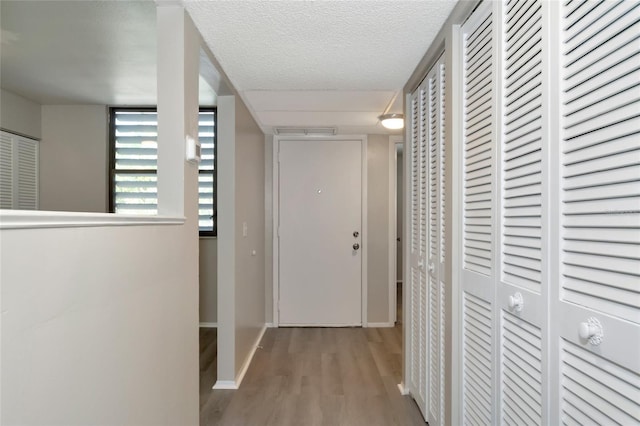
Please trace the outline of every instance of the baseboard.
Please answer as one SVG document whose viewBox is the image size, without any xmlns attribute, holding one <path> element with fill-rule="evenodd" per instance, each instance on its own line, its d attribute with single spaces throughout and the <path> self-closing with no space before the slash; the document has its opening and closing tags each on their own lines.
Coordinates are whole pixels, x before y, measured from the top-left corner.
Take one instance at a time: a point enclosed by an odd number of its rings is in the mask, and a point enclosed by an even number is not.
<svg viewBox="0 0 640 426">
<path fill-rule="evenodd" d="M 266 328 L 276 328 L 273 322 L 269 322 L 265 324 Z"/>
<path fill-rule="evenodd" d="M 200 328 L 217 328 L 218 326 L 219 325 L 215 322 L 200 322 L 199 325 Z"/>
<path fill-rule="evenodd" d="M 395 323 L 391 322 L 370 322 L 367 324 L 367 328 L 393 328 L 395 325 Z"/>
<path fill-rule="evenodd" d="M 234 390 L 238 389 L 238 386 L 235 381 L 221 380 L 217 380 L 212 389 L 215 390 Z"/>
<path fill-rule="evenodd" d="M 397 385 L 399 390 L 401 394 L 402 395 L 409 395 L 409 393 L 407 389 L 406 389 L 402 383 L 400 383 Z"/>
<path fill-rule="evenodd" d="M 265 332 L 267 328 L 266 322 L 262 328 L 250 352 L 246 358 L 240 370 L 236 376 L 235 384 L 239 387 L 249 367 L 257 349 Z"/>
</svg>

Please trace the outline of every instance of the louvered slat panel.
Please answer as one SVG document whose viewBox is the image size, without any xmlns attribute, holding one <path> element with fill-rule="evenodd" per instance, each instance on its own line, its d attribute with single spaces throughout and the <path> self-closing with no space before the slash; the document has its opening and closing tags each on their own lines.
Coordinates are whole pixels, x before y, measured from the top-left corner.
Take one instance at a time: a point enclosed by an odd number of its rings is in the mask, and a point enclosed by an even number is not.
<svg viewBox="0 0 640 426">
<path fill-rule="evenodd" d="M 115 212 L 125 214 L 138 214 L 153 215 L 157 214 L 157 177 L 155 173 L 135 174 L 129 173 L 123 174 L 115 173 L 114 196 Z"/>
<path fill-rule="evenodd" d="M 440 287 L 439 291 L 440 301 L 439 333 L 440 343 L 439 353 L 440 363 L 440 372 L 439 376 L 440 386 L 439 390 L 440 410 L 439 409 L 440 417 L 440 424 L 445 425 L 445 409 L 446 391 L 445 386 L 446 382 L 445 373 L 446 369 L 445 366 L 446 354 L 445 343 L 446 329 L 445 324 L 446 326 L 445 291 L 445 285 L 443 281 L 440 281 Z"/>
<path fill-rule="evenodd" d="M 419 316 L 420 312 L 420 279 L 418 269 L 412 267 L 411 272 L 411 326 L 411 347 L 412 359 L 411 380 L 414 388 L 413 391 L 417 393 L 417 387 L 419 386 L 421 370 L 420 365 L 420 354 L 421 350 L 420 345 L 420 320 Z"/>
<path fill-rule="evenodd" d="M 411 340 L 410 344 L 411 356 L 411 368 L 410 387 L 414 395 L 418 394 L 421 370 L 420 365 L 420 354 L 421 350 L 420 343 L 420 273 L 415 262 L 415 257 L 419 255 L 420 237 L 420 171 L 419 167 L 420 157 L 420 113 L 419 94 L 415 93 L 412 98 L 411 105 L 411 167 L 410 171 L 411 181 L 411 197 L 410 201 L 411 221 L 410 235 L 412 260 L 409 286 L 410 298 L 410 326 Z"/>
<path fill-rule="evenodd" d="M 419 249 L 419 212 L 420 200 L 419 161 L 420 157 L 419 132 L 419 102 L 417 94 L 412 98 L 411 109 L 412 107 L 411 122 L 411 248 L 412 252 L 417 253 Z"/>
<path fill-rule="evenodd" d="M 561 413 L 563 424 L 611 424 L 628 425 L 640 423 L 640 376 L 636 373 L 609 361 L 570 342 L 563 340 L 561 344 L 561 370 L 562 400 Z"/>
<path fill-rule="evenodd" d="M 541 190 L 542 178 L 541 152 L 542 146 L 542 54 L 541 50 L 542 36 L 542 14 L 540 1 L 511 2 L 506 7 L 506 21 L 504 38 L 505 60 L 504 104 L 503 108 L 504 136 L 502 162 L 503 211 L 502 232 L 502 280 L 507 283 L 526 288 L 537 293 L 541 292 L 541 282 L 542 194 Z M 527 71 L 523 73 L 517 62 L 525 55 Z M 523 236 L 516 245 L 506 237 Z"/>
<path fill-rule="evenodd" d="M 492 163 L 493 153 L 492 142 L 493 136 L 491 110 L 493 100 L 491 66 L 492 68 L 492 17 L 490 13 L 485 20 L 464 39 L 464 165 L 464 213 L 463 238 L 464 268 L 481 274 L 490 275 L 492 268 L 492 251 L 490 239 L 484 238 L 491 235 L 492 209 L 491 205 L 492 195 Z"/>
<path fill-rule="evenodd" d="M 502 419 L 504 424 L 517 425 L 535 425 L 542 424 L 542 336 L 540 328 L 502 310 L 502 385 L 503 407 Z"/>
<path fill-rule="evenodd" d="M 420 307 L 419 312 L 420 334 L 420 363 L 419 370 L 420 374 L 418 383 L 419 385 L 418 393 L 426 411 L 427 389 L 427 373 L 428 363 L 427 356 L 428 344 L 427 340 L 428 336 L 427 328 L 428 308 L 428 304 L 427 300 L 428 296 L 427 275 L 425 271 L 421 269 L 420 274 Z"/>
<path fill-rule="evenodd" d="M 420 206 L 419 210 L 420 220 L 420 244 L 419 251 L 421 260 L 427 258 L 428 226 L 427 222 L 428 218 L 427 212 L 429 200 L 428 193 L 428 183 L 429 149 L 429 143 L 430 121 L 431 117 L 430 112 L 429 96 L 430 88 L 424 86 L 420 91 L 420 161 L 419 165 L 420 175 L 419 185 L 420 189 Z"/>
<path fill-rule="evenodd" d="M 38 142 L 30 139 L 22 138 L 18 138 L 17 151 L 17 195 L 17 209 L 24 210 L 36 210 L 38 206 Z"/>
<path fill-rule="evenodd" d="M 428 87 L 424 86 L 420 89 L 420 136 L 419 140 L 420 150 L 420 161 L 419 165 L 420 177 L 419 181 L 420 189 L 420 205 L 419 209 L 420 225 L 419 257 L 422 263 L 426 261 L 428 253 L 428 235 L 429 231 L 428 224 L 428 187 L 427 183 L 428 177 L 428 151 L 430 124 L 429 95 Z M 428 347 L 429 349 L 427 322 L 428 315 L 429 281 L 425 268 L 423 266 L 420 270 L 420 308 L 419 312 L 420 330 L 420 372 L 418 393 L 423 412 L 427 413 L 428 367 Z"/>
<path fill-rule="evenodd" d="M 430 277 L 429 282 L 429 361 L 429 409 L 432 416 L 437 419 L 438 417 L 438 410 L 440 405 L 439 372 L 440 349 L 439 338 L 439 309 L 438 305 L 440 298 L 438 294 L 439 286 L 438 281 Z"/>
<path fill-rule="evenodd" d="M 214 177 L 212 173 L 200 173 L 198 177 L 198 181 L 199 203 L 198 207 L 199 215 L 199 229 L 202 231 L 213 231 L 214 225 L 210 217 L 214 215 L 215 203 L 213 187 L 214 181 Z"/>
<path fill-rule="evenodd" d="M 463 413 L 465 424 L 476 425 L 487 425 L 491 423 L 492 401 L 491 393 L 492 385 L 492 331 L 491 307 L 490 303 L 482 300 L 470 294 L 465 292 L 463 296 L 463 391 Z"/>
<path fill-rule="evenodd" d="M 440 246 L 439 251 L 441 264 L 445 262 L 446 246 L 446 211 L 445 207 L 446 197 L 446 187 L 445 166 L 446 162 L 445 119 L 446 110 L 445 95 L 445 85 L 446 81 L 445 76 L 445 67 L 443 63 L 438 70 L 438 75 L 440 90 L 440 104 L 441 110 L 439 119 L 440 133 L 439 154 L 440 158 L 439 165 L 439 177 L 440 181 L 439 192 L 439 199 L 440 209 L 439 213 L 440 237 Z"/>
<path fill-rule="evenodd" d="M 438 168 L 437 164 L 438 146 L 439 141 L 438 136 L 439 131 L 438 127 L 439 123 L 438 110 L 438 90 L 436 76 L 435 74 L 428 79 L 429 97 L 429 122 L 428 155 L 429 167 L 428 179 L 429 197 L 429 262 L 436 262 L 436 254 L 438 247 L 438 231 L 437 227 L 438 219 L 438 193 L 437 178 Z"/>
<path fill-rule="evenodd" d="M 12 137 L 4 132 L 0 132 L 0 209 L 13 209 L 13 203 L 14 187 L 13 176 L 14 172 L 13 167 L 13 141 Z"/>
<path fill-rule="evenodd" d="M 603 2 L 578 8 L 566 3 L 563 9 L 564 23 L 563 34 L 564 86 L 562 156 L 562 225 L 565 230 L 562 248 L 563 300 L 637 323 L 640 306 L 640 258 L 638 254 L 640 239 L 640 106 L 640 2 Z"/>
<path fill-rule="evenodd" d="M 437 181 L 438 165 L 439 121 L 439 86 L 435 69 L 433 69 L 427 77 L 428 97 L 428 174 L 427 178 L 429 198 L 428 211 L 428 222 L 429 226 L 428 237 L 428 263 L 435 266 L 437 261 L 438 239 L 438 186 Z M 429 329 L 429 343 L 428 347 L 429 353 L 429 379 L 428 383 L 429 387 L 429 418 L 436 422 L 439 418 L 440 395 L 439 388 L 439 354 L 440 350 L 439 345 L 439 287 L 436 270 L 430 270 L 428 276 L 429 300 L 429 315 L 428 319 Z"/>
</svg>

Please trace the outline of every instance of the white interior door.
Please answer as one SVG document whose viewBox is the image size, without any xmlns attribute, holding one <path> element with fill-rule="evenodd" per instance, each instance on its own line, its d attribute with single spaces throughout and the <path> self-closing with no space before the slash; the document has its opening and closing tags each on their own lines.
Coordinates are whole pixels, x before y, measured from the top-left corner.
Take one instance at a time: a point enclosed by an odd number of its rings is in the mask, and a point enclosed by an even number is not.
<svg viewBox="0 0 640 426">
<path fill-rule="evenodd" d="M 362 325 L 362 230 L 362 140 L 336 140 L 292 141 L 279 141 L 279 325 L 330 326 Z"/>
<path fill-rule="evenodd" d="M 429 72 L 425 80 L 412 95 L 410 107 L 411 111 L 410 150 L 405 155 L 410 155 L 410 193 L 409 206 L 411 214 L 410 231 L 410 272 L 408 280 L 409 303 L 407 307 L 409 328 L 406 333 L 410 356 L 408 390 L 419 406 L 425 419 L 432 425 L 443 424 L 444 403 L 445 399 L 444 304 L 445 284 L 442 264 L 444 260 L 444 192 L 444 107 L 444 57 L 441 57 Z"/>
<path fill-rule="evenodd" d="M 502 18 L 496 32 L 503 55 L 499 73 L 502 105 L 498 118 L 501 135 L 497 152 L 499 168 L 498 192 L 500 233 L 498 256 L 497 296 L 499 340 L 499 352 L 500 424 L 508 425 L 525 424 L 544 424 L 548 408 L 546 403 L 548 383 L 544 378 L 548 373 L 547 351 L 546 304 L 548 288 L 547 262 L 543 258 L 543 247 L 547 247 L 548 230 L 543 226 L 548 206 L 548 176 L 544 173 L 548 151 L 548 117 L 543 107 L 543 96 L 547 87 L 547 51 L 541 48 L 548 38 L 542 30 L 546 8 L 540 0 L 532 0 L 525 2 L 496 3 L 498 14 Z"/>
<path fill-rule="evenodd" d="M 410 195 L 409 204 L 411 220 L 409 224 L 410 228 L 409 254 L 410 273 L 406 278 L 409 303 L 407 307 L 409 323 L 406 332 L 410 357 L 408 391 L 416 401 L 426 420 L 427 418 L 427 311 L 427 275 L 426 271 L 427 239 L 427 144 L 426 130 L 427 126 L 426 119 L 428 112 L 426 85 L 422 85 L 411 97 L 411 111 L 410 150 L 404 154 L 410 156 Z"/>
<path fill-rule="evenodd" d="M 631 2 L 573 3 L 552 4 L 560 20 L 560 47 L 559 73 L 562 78 L 560 89 L 560 140 L 554 156 L 559 174 L 552 218 L 556 228 L 554 283 L 552 320 L 558 318 L 552 325 L 554 376 L 558 378 L 551 401 L 559 401 L 552 411 L 564 424 L 607 424 L 640 425 L 640 113 L 640 42 L 640 2 Z"/>
<path fill-rule="evenodd" d="M 496 228 L 495 205 L 496 201 L 495 176 L 496 172 L 495 103 L 495 49 L 494 18 L 491 1 L 481 4 L 462 28 L 463 141 L 460 158 L 462 174 L 461 185 L 461 206 L 462 254 L 460 276 L 462 295 L 461 305 L 462 315 L 462 414 L 464 424 L 494 424 L 496 399 L 496 337 L 494 320 L 495 306 L 495 240 Z"/>
</svg>

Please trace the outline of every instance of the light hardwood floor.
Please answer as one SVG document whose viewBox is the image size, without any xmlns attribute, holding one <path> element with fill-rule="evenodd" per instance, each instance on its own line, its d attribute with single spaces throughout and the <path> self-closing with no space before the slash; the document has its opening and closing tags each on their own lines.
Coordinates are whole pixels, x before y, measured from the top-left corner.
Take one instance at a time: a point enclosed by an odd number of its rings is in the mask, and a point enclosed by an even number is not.
<svg viewBox="0 0 640 426">
<path fill-rule="evenodd" d="M 343 426 L 408 426 L 425 424 L 416 405 L 410 397 L 400 395 L 397 386 L 401 378 L 402 352 L 401 323 L 394 328 L 290 328 L 268 329 L 239 390 L 233 391 L 210 390 L 215 381 L 215 329 L 202 329 L 200 335 L 201 373 L 200 425 L 205 426 L 261 426 L 265 425 L 284 426 L 328 425 Z"/>
</svg>

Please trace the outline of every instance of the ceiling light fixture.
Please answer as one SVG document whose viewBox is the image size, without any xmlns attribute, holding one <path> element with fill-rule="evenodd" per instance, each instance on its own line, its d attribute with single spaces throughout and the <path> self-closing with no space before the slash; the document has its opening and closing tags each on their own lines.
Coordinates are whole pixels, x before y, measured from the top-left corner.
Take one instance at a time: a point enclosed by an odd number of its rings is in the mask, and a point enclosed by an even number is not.
<svg viewBox="0 0 640 426">
<path fill-rule="evenodd" d="M 383 126 L 388 129 L 400 129 L 404 127 L 404 118 L 403 114 L 397 113 L 389 113 L 385 114 L 381 114 L 378 118 Z"/>
</svg>

